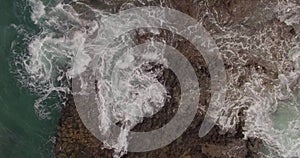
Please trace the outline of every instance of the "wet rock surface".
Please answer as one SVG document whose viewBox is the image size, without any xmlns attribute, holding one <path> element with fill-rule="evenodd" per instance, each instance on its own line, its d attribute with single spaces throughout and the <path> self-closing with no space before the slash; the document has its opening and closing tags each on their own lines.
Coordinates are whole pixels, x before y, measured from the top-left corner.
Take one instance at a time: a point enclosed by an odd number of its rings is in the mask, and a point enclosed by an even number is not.
<svg viewBox="0 0 300 158">
<path fill-rule="evenodd" d="M 200 138 L 198 136 L 198 132 L 202 119 L 201 115 L 198 115 L 189 128 L 183 135 L 166 147 L 153 151 L 141 153 L 129 153 L 123 157 L 131 158 L 140 157 L 150 157 L 148 158 L 156 157 L 167 158 L 171 157 L 194 158 L 217 157 L 223 158 L 224 157 L 259 157 L 256 153 L 260 143 L 260 141 L 255 139 L 243 140 L 242 129 L 239 129 L 237 133 L 233 135 L 227 134 L 222 135 L 217 131 L 219 131 L 218 127 L 214 127 L 207 136 Z M 62 112 L 62 117 L 57 130 L 57 139 L 55 149 L 56 158 L 111 158 L 114 151 L 103 148 L 103 144 L 86 129 L 77 112 L 72 96 L 69 96 L 69 100 Z M 160 115 L 161 118 L 156 117 L 141 124 L 135 128 L 135 130 L 139 129 L 143 130 L 154 124 L 154 125 L 161 122 L 165 119 L 164 115 L 169 112 L 165 112 Z"/>
<path fill-rule="evenodd" d="M 136 44 L 142 43 L 151 38 L 158 40 L 167 39 L 166 42 L 170 45 L 175 47 L 190 61 L 196 72 L 200 84 L 201 92 L 198 112 L 194 120 L 186 132 L 180 137 L 166 147 L 153 151 L 141 153 L 128 153 L 123 157 L 133 158 L 137 157 L 146 158 L 146 157 L 194 158 L 217 157 L 215 158 L 232 157 L 238 158 L 247 157 L 259 157 L 258 151 L 262 141 L 255 138 L 251 138 L 245 139 L 243 133 L 246 107 L 240 109 L 236 112 L 235 123 L 230 131 L 225 131 L 216 126 L 203 138 L 198 138 L 198 133 L 206 110 L 210 99 L 210 78 L 206 63 L 193 46 L 187 41 L 179 37 L 173 38 L 173 34 L 167 31 L 162 30 L 159 35 L 147 34 L 140 35 L 136 32 Z M 180 1 L 176 0 L 167 0 L 162 2 L 154 1 L 150 1 L 143 4 L 139 1 L 131 1 L 135 6 L 150 5 L 160 5 L 174 8 L 191 16 L 202 21 L 203 25 L 214 37 L 224 35 L 223 31 L 229 26 L 237 32 L 243 32 L 250 36 L 262 30 L 261 25 L 271 29 L 277 31 L 269 37 L 271 41 L 279 37 L 288 40 L 295 35 L 293 28 L 284 24 L 274 17 L 272 12 L 268 15 L 264 15 L 265 18 L 259 20 L 261 14 L 265 14 L 263 2 L 255 0 L 251 1 L 245 0 L 226 0 L 196 1 L 184 0 Z M 62 112 L 62 117 L 57 130 L 57 139 L 55 147 L 56 157 L 61 158 L 69 157 L 80 158 L 108 158 L 112 157 L 113 151 L 105 148 L 101 142 L 97 139 L 86 129 L 77 112 L 72 96 L 70 95 L 67 103 Z M 271 88 L 281 72 L 276 66 L 273 61 L 285 61 L 284 56 L 278 56 L 278 52 L 277 47 L 270 51 L 272 60 L 267 60 L 254 53 L 261 48 L 249 47 L 251 49 L 244 49 L 243 45 L 232 48 L 221 44 L 223 41 L 243 44 L 248 42 L 241 38 L 237 37 L 233 38 L 216 38 L 217 43 L 220 47 L 220 50 L 224 52 L 225 68 L 228 75 L 234 76 L 239 72 L 239 77 L 234 81 L 232 86 L 242 89 L 249 80 L 254 72 L 267 76 L 263 81 L 266 86 Z M 136 126 L 132 131 L 148 131 L 162 127 L 165 124 L 173 117 L 177 110 L 180 93 L 179 83 L 172 71 L 166 69 L 163 74 L 159 79 L 166 87 L 171 97 L 160 111 L 150 118 L 145 118 L 144 121 Z M 95 0 L 88 0 L 83 2 L 99 9 L 104 9 L 111 6 L 115 6 L 115 12 L 130 7 L 128 3 L 125 5 L 124 1 L 108 1 L 105 3 Z M 74 4 L 75 9 L 79 12 L 83 12 L 82 18 L 89 18 L 93 17 L 93 13 L 86 10 L 84 6 Z M 232 93 L 232 101 L 240 95 L 229 88 L 229 93 Z M 203 16 L 208 9 L 215 14 L 217 18 L 210 18 L 211 14 Z M 239 55 L 232 57 L 227 48 Z M 238 63 L 236 58 L 245 58 L 244 62 Z M 292 69 L 290 66 L 282 69 Z M 239 69 L 243 69 L 241 75 Z M 217 25 L 213 24 L 213 20 L 218 20 L 214 21 Z M 256 16 L 251 15 L 255 12 Z M 205 4 L 203 5 L 194 5 L 196 4 Z"/>
</svg>

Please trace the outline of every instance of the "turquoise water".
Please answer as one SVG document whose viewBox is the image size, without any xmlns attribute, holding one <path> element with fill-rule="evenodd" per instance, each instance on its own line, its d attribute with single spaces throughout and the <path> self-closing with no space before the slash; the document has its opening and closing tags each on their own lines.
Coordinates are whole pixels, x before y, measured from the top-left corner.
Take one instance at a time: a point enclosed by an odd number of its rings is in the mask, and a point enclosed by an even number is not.
<svg viewBox="0 0 300 158">
<path fill-rule="evenodd" d="M 52 156 L 53 139 L 54 137 L 57 121 L 57 117 L 53 114 L 51 119 L 39 119 L 35 112 L 33 105 L 38 96 L 33 95 L 28 89 L 22 87 L 21 83 L 17 81 L 17 76 L 14 72 L 13 55 L 11 51 L 11 45 L 13 41 L 17 41 L 22 39 L 15 29 L 10 24 L 14 24 L 21 27 L 32 34 L 38 33 L 38 30 L 30 19 L 30 9 L 27 5 L 26 1 L 20 0 L 0 0 L 0 13 L 1 11 L 0 20 L 0 158 L 37 158 L 46 157 L 48 158 Z M 25 44 L 16 46 L 20 49 L 26 50 L 26 41 Z"/>
</svg>

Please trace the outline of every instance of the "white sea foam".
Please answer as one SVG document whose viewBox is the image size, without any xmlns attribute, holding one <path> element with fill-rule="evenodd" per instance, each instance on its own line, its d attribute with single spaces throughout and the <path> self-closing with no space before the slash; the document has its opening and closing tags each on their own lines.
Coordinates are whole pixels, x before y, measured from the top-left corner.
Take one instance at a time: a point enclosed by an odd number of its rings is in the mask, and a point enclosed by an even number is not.
<svg viewBox="0 0 300 158">
<path fill-rule="evenodd" d="M 71 6 L 66 4 L 57 4 L 56 6 L 47 8 L 41 1 L 29 1 L 32 8 L 32 21 L 40 27 L 42 32 L 32 38 L 28 46 L 28 52 L 29 56 L 22 58 L 22 64 L 24 71 L 22 75 L 26 74 L 30 79 L 20 81 L 27 84 L 34 91 L 41 95 L 41 98 L 36 101 L 35 108 L 40 117 L 44 118 L 50 115 L 44 102 L 54 93 L 59 92 L 70 93 L 70 86 L 66 80 L 80 76 L 83 72 L 87 71 L 87 67 L 96 56 L 100 56 L 104 65 L 99 64 L 99 68 L 94 70 L 99 76 L 98 82 L 99 96 L 105 104 L 99 106 L 100 114 L 101 130 L 105 132 L 110 126 L 108 118 L 114 117 L 116 122 L 121 121 L 123 124 L 123 129 L 117 142 L 107 148 L 114 148 L 116 152 L 116 156 L 121 156 L 127 152 L 127 135 L 128 131 L 141 121 L 140 116 L 145 114 L 152 115 L 157 109 L 151 105 L 154 104 L 161 108 L 164 104 L 164 100 L 165 90 L 155 78 L 157 74 L 143 72 L 141 66 L 147 66 L 147 62 L 143 61 L 139 63 L 130 62 L 128 66 L 128 62 L 114 61 L 115 52 L 106 52 L 102 51 L 105 45 L 100 37 L 106 36 L 110 36 L 110 32 L 102 32 L 100 25 L 102 12 L 89 8 L 96 13 L 99 19 L 81 19 L 79 13 L 75 12 Z M 115 75 L 121 75 L 122 80 L 112 80 L 118 82 L 117 87 L 113 87 L 106 78 L 109 76 L 109 72 L 114 67 L 111 67 L 114 62 L 117 62 L 115 69 L 117 69 Z M 118 41 L 114 47 L 118 48 L 121 43 L 131 47 L 132 43 L 130 36 L 125 35 Z M 111 89 L 114 88 L 119 99 L 116 103 L 112 101 L 107 88 Z M 145 56 L 142 58 L 153 60 L 158 57 L 149 54 L 140 54 L 134 57 Z M 138 118 L 125 113 L 126 111 L 130 113 L 139 115 Z M 132 94 L 140 96 L 136 100 Z M 131 60 L 130 56 L 124 59 Z M 144 107 L 139 107 L 140 103 Z M 137 111 L 127 111 L 133 109 Z M 111 111 L 116 111 L 112 115 Z M 154 91 L 162 93 L 153 93 Z M 121 109 L 118 107 L 126 107 Z"/>
<path fill-rule="evenodd" d="M 13 50 L 17 57 L 16 65 L 20 65 L 22 66 L 18 72 L 22 76 L 28 76 L 27 78 L 21 77 L 20 81 L 25 85 L 26 85 L 35 92 L 42 96 L 36 101 L 35 106 L 38 115 L 43 118 L 47 118 L 51 115 L 43 103 L 55 93 L 59 93 L 64 94 L 69 93 L 68 77 L 67 74 L 71 74 L 69 70 L 73 63 L 75 55 L 77 59 L 82 59 L 82 61 L 76 61 L 80 63 L 77 70 L 81 72 L 88 59 L 80 50 L 81 50 L 86 39 L 96 26 L 95 23 L 90 22 L 83 26 L 82 27 L 83 20 L 79 20 L 78 16 L 71 6 L 63 4 L 59 4 L 54 7 L 48 8 L 48 12 L 45 11 L 46 6 L 43 5 L 42 1 L 37 0 L 33 1 L 29 1 L 29 3 L 32 8 L 32 21 L 41 28 L 41 32 L 30 39 L 27 50 Z M 90 26 L 89 30 L 84 26 Z M 77 52 L 82 53 L 77 56 Z"/>
<path fill-rule="evenodd" d="M 299 124 L 300 118 L 299 112 L 300 108 L 299 97 L 299 84 L 298 84 L 300 75 L 299 66 L 299 41 L 297 40 L 297 36 L 293 38 L 285 45 L 278 44 L 275 48 L 284 50 L 282 53 L 290 57 L 286 58 L 286 62 L 279 62 L 277 68 L 280 72 L 271 89 L 265 86 L 260 77 L 254 78 L 247 85 L 247 94 L 253 95 L 251 101 L 254 104 L 248 108 L 246 112 L 247 116 L 245 130 L 245 137 L 258 137 L 264 141 L 267 149 L 271 153 L 267 154 L 262 152 L 262 156 L 267 157 L 300 157 L 300 152 L 299 139 L 300 141 Z M 278 4 L 274 7 L 279 19 L 287 25 L 292 26 L 299 33 L 300 15 L 300 6 L 292 1 L 278 1 Z M 294 67 L 294 69 L 287 68 L 289 67 Z M 281 44 L 285 44 L 283 40 Z"/>
<path fill-rule="evenodd" d="M 33 20 L 35 24 L 37 24 L 40 18 L 45 15 L 46 11 L 45 13 L 45 7 L 42 1 L 38 0 L 29 0 L 30 5 L 32 9 L 32 12 L 31 16 L 32 22 Z"/>
<path fill-rule="evenodd" d="M 123 129 L 119 136 L 119 140 L 112 146 L 106 147 L 116 149 L 116 156 L 121 156 L 126 153 L 127 143 L 127 132 L 142 119 L 127 115 L 124 111 L 113 106 L 104 106 L 114 102 L 107 92 L 115 90 L 120 94 L 119 106 L 123 105 L 125 100 L 132 99 L 132 93 L 141 95 L 142 100 L 136 99 L 130 100 L 124 103 L 136 108 L 138 113 L 145 112 L 151 115 L 163 105 L 163 99 L 166 92 L 155 78 L 156 74 L 152 75 L 139 70 L 141 64 L 134 63 L 130 65 L 127 61 L 114 61 L 114 53 L 109 54 L 102 51 L 104 45 L 103 40 L 98 38 L 100 34 L 109 36 L 112 32 L 101 32 L 101 15 L 106 17 L 107 13 L 88 7 L 92 11 L 97 15 L 95 19 L 83 19 L 70 5 L 62 4 L 47 8 L 40 0 L 29 0 L 32 10 L 32 20 L 41 28 L 42 32 L 32 38 L 28 48 L 29 56 L 21 56 L 19 52 L 15 52 L 20 55 L 18 64 L 22 65 L 25 72 L 20 70 L 22 76 L 28 76 L 27 78 L 21 77 L 21 81 L 42 96 L 35 104 L 36 109 L 40 116 L 45 117 L 50 114 L 42 103 L 54 92 L 69 92 L 69 85 L 63 81 L 63 78 L 69 78 L 79 77 L 81 73 L 87 70 L 87 65 L 91 64 L 95 54 L 101 56 L 100 65 L 97 73 L 103 79 L 98 81 L 97 89 L 103 102 L 99 105 L 101 130 L 108 131 L 110 126 L 107 119 L 114 117 L 117 121 L 123 121 Z M 219 120 L 218 124 L 224 132 L 235 132 L 235 127 L 240 121 L 238 115 L 242 109 L 247 108 L 244 112 L 246 116 L 244 131 L 245 137 L 257 137 L 263 140 L 270 153 L 269 158 L 275 155 L 285 157 L 300 157 L 299 134 L 300 119 L 299 114 L 299 99 L 297 89 L 300 72 L 299 65 L 300 47 L 296 37 L 285 39 L 280 39 L 281 34 L 276 31 L 284 26 L 280 24 L 266 23 L 263 27 L 250 36 L 248 30 L 243 27 L 222 26 L 218 24 L 218 16 L 208 10 L 206 14 L 215 22 L 215 26 L 222 31 L 213 35 L 219 46 L 226 64 L 230 66 L 226 71 L 228 79 L 228 89 L 224 112 Z M 271 4 L 267 8 L 275 8 L 267 14 L 274 14 L 281 21 L 296 28 L 299 23 L 299 5 L 291 1 L 279 0 L 277 4 Z M 113 62 L 117 62 L 118 72 L 114 75 L 124 75 L 124 80 L 115 80 L 117 87 L 112 87 L 110 82 L 104 78 L 109 76 L 109 71 L 113 68 L 107 69 Z M 129 47 L 133 46 L 131 36 L 124 36 L 119 42 Z M 159 103 L 157 109 L 152 109 L 148 107 L 149 102 L 142 103 L 146 98 Z M 138 81 L 147 87 L 139 89 L 134 86 L 131 81 Z M 257 62 L 255 67 L 249 66 L 249 62 Z M 158 34 L 158 29 L 151 29 L 151 33 Z M 126 60 L 131 61 L 133 57 L 127 54 Z M 240 77 L 245 77 L 244 82 L 240 85 Z M 104 4 L 110 4 L 113 2 L 108 0 Z M 154 58 L 158 61 L 158 56 L 149 56 Z M 108 111 L 117 111 L 114 115 Z M 159 91 L 157 95 L 150 92 Z M 267 72 L 261 72 L 264 67 Z M 147 30 L 140 30 L 141 34 Z M 118 41 L 114 47 L 118 48 Z M 289 118 L 284 121 L 280 118 Z M 137 104 L 145 105 L 143 108 Z M 266 21 L 271 20 L 269 16 Z M 116 23 L 106 25 L 116 25 Z"/>
<path fill-rule="evenodd" d="M 218 123 L 218 124 L 224 132 L 235 132 L 236 124 L 240 122 L 239 113 L 242 109 L 247 108 L 244 112 L 246 117 L 244 129 L 245 139 L 252 137 L 262 139 L 269 153 L 267 154 L 262 152 L 260 156 L 269 157 L 299 157 L 300 150 L 298 141 L 300 137 L 298 130 L 300 117 L 299 116 L 299 100 L 297 96 L 299 93 L 299 85 L 298 83 L 300 75 L 299 66 L 299 33 L 293 36 L 283 35 L 281 31 L 285 28 L 292 26 L 297 31 L 297 25 L 299 25 L 299 5 L 291 1 L 278 1 L 278 3 L 264 3 L 260 4 L 261 8 L 257 7 L 254 13 L 267 12 L 264 16 L 257 14 L 252 14 L 242 22 L 251 27 L 249 28 L 241 26 L 226 26 L 216 25 L 223 33 L 213 35 L 223 54 L 224 61 L 229 67 L 226 69 L 228 86 L 225 110 Z M 285 23 L 276 23 L 275 20 L 271 21 L 273 17 Z M 265 27 L 254 28 L 258 26 L 254 23 L 261 23 Z M 218 18 L 219 14 L 213 15 L 209 16 L 213 19 Z M 284 124 L 289 125 L 284 128 L 277 128 Z M 253 29 L 257 29 L 254 33 L 250 33 Z M 281 120 L 281 118 L 289 118 L 286 120 Z M 211 14 L 208 10 L 206 14 Z M 250 19 L 256 19 L 255 21 Z"/>
<path fill-rule="evenodd" d="M 295 27 L 299 34 L 300 30 L 300 26 L 299 28 L 300 22 L 300 10 L 299 1 L 297 5 L 297 3 L 296 0 L 285 0 L 287 1 L 281 0 L 283 1 L 278 1 L 278 3 L 275 8 L 276 13 L 277 12 L 279 20 L 287 24 L 288 25 Z"/>
</svg>

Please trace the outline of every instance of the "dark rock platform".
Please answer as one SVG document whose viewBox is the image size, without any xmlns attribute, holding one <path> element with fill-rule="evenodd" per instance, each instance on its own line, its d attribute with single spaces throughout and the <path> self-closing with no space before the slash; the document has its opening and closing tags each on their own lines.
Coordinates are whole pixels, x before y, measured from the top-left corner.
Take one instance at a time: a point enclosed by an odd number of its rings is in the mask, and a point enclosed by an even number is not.
<svg viewBox="0 0 300 158">
<path fill-rule="evenodd" d="M 133 158 L 137 157 L 144 158 L 155 158 L 153 157 L 165 158 L 247 158 L 259 157 L 258 150 L 263 141 L 254 138 L 244 139 L 243 131 L 244 121 L 244 117 L 243 108 L 238 114 L 239 119 L 234 132 L 224 132 L 216 126 L 203 138 L 198 138 L 198 132 L 210 99 L 210 94 L 209 90 L 210 84 L 210 78 L 206 64 L 202 57 L 196 51 L 188 41 L 176 37 L 166 43 L 173 46 L 187 57 L 196 71 L 200 86 L 203 91 L 201 92 L 199 106 L 201 106 L 194 120 L 186 132 L 180 137 L 166 147 L 153 151 L 141 153 L 128 153 L 123 157 Z M 250 34 L 260 29 L 262 23 L 268 21 L 279 26 L 284 25 L 271 16 L 265 19 L 248 19 L 245 23 L 245 18 L 251 15 L 259 6 L 259 0 L 198 0 L 192 2 L 192 0 L 166 0 L 162 3 L 155 1 L 148 2 L 142 5 L 161 5 L 174 8 L 189 15 L 194 18 L 198 19 L 204 15 L 207 8 L 219 15 L 217 23 L 223 27 L 237 25 L 242 23 L 248 29 Z M 57 131 L 57 139 L 54 151 L 57 158 L 111 158 L 113 151 L 108 149 L 103 149 L 103 144 L 90 133 L 85 127 L 79 117 L 74 102 L 73 97 L 69 95 L 67 103 L 62 112 L 62 116 Z M 169 121 L 175 113 L 178 105 L 178 96 L 180 96 L 180 91 L 177 80 L 173 73 L 169 70 L 164 70 L 163 74 L 159 80 L 165 85 L 172 97 L 173 98 L 167 101 L 165 107 L 151 118 L 145 118 L 143 123 L 137 125 L 133 130 L 136 131 L 147 131 L 161 127 Z M 278 72 L 267 62 L 251 56 L 251 52 L 242 50 L 237 53 L 244 54 L 248 53 L 248 62 L 243 68 L 247 72 L 253 69 L 267 75 L 271 78 L 277 78 Z M 110 3 L 105 4 L 101 1 L 95 0 L 84 0 L 83 2 L 96 8 L 103 9 L 114 6 L 116 11 L 123 7 L 124 0 L 109 1 Z M 147 34 L 143 36 L 136 34 L 137 44 L 142 43 L 146 40 L 152 37 L 158 40 L 165 39 L 169 39 L 173 34 L 167 31 L 161 31 L 161 34 L 157 35 Z M 219 28 L 212 24 L 209 17 L 202 18 L 204 27 L 212 34 L 217 34 L 222 32 Z M 74 8 L 79 12 L 84 13 L 81 18 L 92 18 L 93 14 L 84 7 L 73 3 Z M 247 79 L 247 74 L 241 75 L 236 84 L 239 86 L 243 86 Z M 282 34 L 293 36 L 294 32 L 291 27 L 285 27 Z M 236 70 L 231 63 L 225 61 L 225 68 Z M 141 2 L 136 1 L 132 2 L 137 6 L 141 6 Z M 206 4 L 199 6 L 194 2 Z"/>
<path fill-rule="evenodd" d="M 129 153 L 123 157 L 134 158 L 152 158 L 156 157 L 163 158 L 209 158 L 213 157 L 218 158 L 241 158 L 250 157 L 248 158 L 258 157 L 257 152 L 260 142 L 261 141 L 255 139 L 243 140 L 242 130 L 240 126 L 237 133 L 233 135 L 226 134 L 222 135 L 218 134 L 219 129 L 215 127 L 210 131 L 208 135 L 203 138 L 198 137 L 199 124 L 201 121 L 201 117 L 197 117 L 187 131 L 179 138 L 169 145 L 161 149 L 143 153 Z M 86 129 L 79 116 L 76 110 L 72 96 L 70 96 L 65 108 L 63 110 L 61 119 L 57 131 L 57 139 L 55 147 L 55 153 L 57 158 L 111 158 L 113 151 L 103 148 L 103 144 Z M 140 125 L 138 128 L 143 129 L 143 128 L 147 129 L 149 125 L 149 121 Z M 161 121 L 159 120 L 153 119 L 154 124 Z"/>
</svg>

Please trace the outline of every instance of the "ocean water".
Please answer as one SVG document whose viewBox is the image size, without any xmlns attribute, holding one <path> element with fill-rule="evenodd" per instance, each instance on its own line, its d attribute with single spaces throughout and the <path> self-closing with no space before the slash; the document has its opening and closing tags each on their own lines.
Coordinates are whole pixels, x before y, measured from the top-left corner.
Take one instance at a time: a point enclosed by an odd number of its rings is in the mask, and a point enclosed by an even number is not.
<svg viewBox="0 0 300 158">
<path fill-rule="evenodd" d="M 15 58 L 16 57 L 12 52 L 12 45 L 16 42 L 24 43 L 17 46 L 22 50 L 27 50 L 25 35 L 19 33 L 15 26 L 17 26 L 33 34 L 38 33 L 39 31 L 30 18 L 30 8 L 27 1 L 17 0 L 1 0 L 0 10 L 1 14 L 0 19 L 0 85 L 0 158 L 48 158 L 53 156 L 51 149 L 53 144 L 58 115 L 58 110 L 53 110 L 53 117 L 48 119 L 41 119 L 37 114 L 33 106 L 35 102 L 40 96 L 37 94 L 32 92 L 24 85 L 18 81 L 20 76 L 16 73 L 17 68 L 14 66 Z M 51 100 L 47 101 L 51 106 Z"/>
<path fill-rule="evenodd" d="M 133 102 L 125 102 L 126 106 L 141 104 L 148 106 L 149 102 L 134 100 L 130 94 L 138 94 L 159 104 L 163 103 L 164 91 L 159 88 L 158 83 L 155 79 L 157 74 L 147 74 L 142 71 L 128 72 L 134 70 L 140 70 L 141 64 L 129 64 L 115 61 L 117 52 L 133 46 L 132 34 L 127 34 L 116 40 L 111 49 L 117 51 L 107 52 L 101 51 L 106 44 L 107 40 L 116 30 L 108 30 L 109 26 L 120 25 L 117 20 L 107 24 L 101 19 L 114 11 L 113 1 L 107 0 L 99 1 L 99 5 L 108 7 L 106 9 L 98 10 L 81 2 L 73 1 L 86 11 L 91 18 L 82 18 L 81 14 L 77 13 L 71 5 L 63 4 L 59 1 L 43 0 L 1 0 L 0 35 L 1 45 L 0 108 L 0 157 L 10 158 L 27 157 L 51 157 L 55 131 L 60 108 L 63 104 L 63 100 L 66 93 L 71 93 L 69 79 L 74 77 L 81 78 L 87 70 L 86 66 L 93 64 L 93 57 L 100 55 L 99 66 L 94 73 L 98 74 L 98 89 L 103 92 L 98 94 L 104 103 L 98 106 L 101 111 L 100 123 L 104 126 L 99 130 L 106 131 L 110 126 L 106 119 L 112 116 L 117 122 L 125 120 L 123 126 L 125 130 L 120 135 L 120 140 L 106 147 L 115 149 L 117 155 L 125 154 L 127 145 L 126 132 L 142 119 L 135 117 L 130 117 L 113 105 L 123 106 L 125 99 Z M 299 97 L 300 57 L 299 36 L 300 6 L 294 0 L 279 0 L 275 2 L 262 2 L 254 7 L 255 14 L 249 14 L 245 21 L 240 25 L 220 25 L 219 17 L 223 13 L 214 13 L 201 2 L 193 2 L 205 11 L 199 15 L 199 22 L 203 22 L 208 17 L 211 24 L 217 31 L 209 30 L 220 48 L 225 64 L 233 66 L 226 69 L 227 79 L 227 95 L 222 115 L 217 125 L 225 132 L 235 132 L 235 125 L 239 123 L 238 113 L 245 108 L 244 113 L 246 117 L 244 131 L 245 138 L 254 137 L 263 139 L 266 151 L 260 153 L 264 157 L 300 157 L 300 138 Z M 117 89 L 129 95 L 121 95 L 114 101 L 110 95 L 114 87 L 107 79 L 114 63 L 121 68 L 118 75 L 123 75 L 124 79 Z M 282 38 L 281 28 L 293 27 L 295 34 Z M 144 87 L 151 87 L 160 92 L 157 96 L 149 96 L 151 89 L 140 88 L 132 83 L 138 83 Z M 122 5 L 121 9 L 132 8 L 134 4 L 129 1 Z M 247 67 L 247 61 L 256 61 L 257 67 Z M 240 77 L 246 77 L 245 81 L 242 86 L 238 86 Z M 252 34 L 248 27 L 256 27 L 256 32 Z M 156 34 L 159 30 L 151 29 L 146 31 Z M 126 60 L 131 61 L 133 57 L 129 56 Z M 157 56 L 152 56 L 153 59 L 159 60 Z M 271 21 L 274 17 L 278 22 Z M 112 114 L 106 111 L 116 111 Z M 275 78 L 273 72 L 278 74 Z M 81 80 L 84 86 L 85 81 Z M 154 112 L 150 110 L 150 114 Z"/>
</svg>

